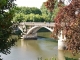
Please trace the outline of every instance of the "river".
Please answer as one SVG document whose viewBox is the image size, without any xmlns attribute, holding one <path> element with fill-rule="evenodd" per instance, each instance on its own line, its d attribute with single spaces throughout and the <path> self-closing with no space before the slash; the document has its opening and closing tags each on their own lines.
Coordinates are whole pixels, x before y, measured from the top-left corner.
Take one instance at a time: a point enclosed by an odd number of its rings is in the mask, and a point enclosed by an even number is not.
<svg viewBox="0 0 80 60">
<path fill-rule="evenodd" d="M 51 58 L 57 58 L 57 60 L 76 60 L 74 59 L 79 60 L 80 60 L 80 53 L 75 56 L 74 56 L 68 51 L 59 51 L 58 49 L 58 45 L 57 41 L 56 41 L 50 37 L 50 34 L 52 33 L 48 32 L 42 32 L 38 33 L 38 36 L 42 36 L 43 37 L 38 37 L 38 39 L 36 40 L 26 40 L 20 39 L 17 41 L 15 46 L 11 47 L 11 53 L 7 55 L 1 54 L 1 56 L 3 59 L 4 60 L 42 60 L 40 59 L 45 60 L 46 59 L 51 60 Z"/>
<path fill-rule="evenodd" d="M 49 32 L 44 33 L 46 32 L 42 33 L 44 32 L 37 34 L 40 36 L 42 35 L 44 37 L 39 37 L 37 40 L 27 40 L 19 39 L 16 43 L 16 45 L 11 48 L 11 53 L 7 55 L 1 54 L 1 56 L 3 59 L 4 60 L 37 60 L 44 59 L 42 60 L 49 59 L 50 60 L 51 58 L 56 57 L 57 57 L 58 53 L 58 49 L 57 51 L 58 46 L 56 41 L 54 39 L 50 38 L 49 39 L 50 33 L 51 32 L 47 33 Z"/>
</svg>

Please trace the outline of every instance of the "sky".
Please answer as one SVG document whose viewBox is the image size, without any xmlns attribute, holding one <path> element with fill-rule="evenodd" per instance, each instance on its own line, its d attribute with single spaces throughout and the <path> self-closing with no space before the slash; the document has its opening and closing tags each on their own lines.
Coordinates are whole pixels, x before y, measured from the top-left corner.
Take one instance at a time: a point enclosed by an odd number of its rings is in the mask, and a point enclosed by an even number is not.
<svg viewBox="0 0 80 60">
<path fill-rule="evenodd" d="M 16 6 L 22 6 L 31 7 L 35 7 L 40 8 L 41 7 L 43 2 L 48 1 L 46 0 L 17 0 L 14 2 L 18 5 Z"/>
</svg>

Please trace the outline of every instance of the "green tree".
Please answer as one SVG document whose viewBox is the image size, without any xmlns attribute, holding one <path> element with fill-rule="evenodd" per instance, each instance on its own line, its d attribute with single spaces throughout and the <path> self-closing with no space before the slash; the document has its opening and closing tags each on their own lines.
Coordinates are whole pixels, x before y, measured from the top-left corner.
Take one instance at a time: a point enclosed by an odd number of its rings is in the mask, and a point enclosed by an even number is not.
<svg viewBox="0 0 80 60">
<path fill-rule="evenodd" d="M 42 14 L 40 9 L 36 8 L 37 7 L 32 7 L 31 9 L 30 7 L 31 13 L 36 14 L 42 15 L 40 14 Z"/>
<path fill-rule="evenodd" d="M 44 22 L 44 17 L 43 19 L 42 15 L 36 14 L 27 14 L 29 15 L 25 15 L 25 21 L 28 22 Z"/>
<path fill-rule="evenodd" d="M 12 24 L 11 21 L 13 17 L 14 13 L 13 6 L 14 8 L 14 4 L 13 1 L 15 0 L 0 0 L 0 53 L 1 53 L 5 54 L 10 53 L 10 47 L 14 45 L 15 40 L 8 37 L 12 36 L 11 35 L 11 31 L 12 31 L 10 27 L 11 27 Z"/>
<path fill-rule="evenodd" d="M 42 16 L 47 15 L 49 17 L 47 18 L 48 20 L 46 20 L 47 22 L 52 22 L 53 21 L 52 19 L 53 19 L 53 13 L 55 13 L 55 12 L 51 12 L 45 7 L 45 4 L 44 4 L 45 2 L 44 1 L 40 9 L 42 13 Z M 50 20 L 49 20 L 50 19 Z"/>
<path fill-rule="evenodd" d="M 16 12 L 15 15 L 13 18 L 13 22 L 23 22 L 25 19 L 25 14 L 21 13 L 17 14 Z"/>
<path fill-rule="evenodd" d="M 31 22 L 35 19 L 33 17 L 37 15 L 38 13 L 39 16 L 42 15 L 41 11 L 39 11 L 41 10 L 35 7 L 15 7 L 15 15 L 13 19 L 14 22 L 20 22 L 24 21 L 29 22 Z M 37 20 L 36 18 L 35 20 Z M 40 20 L 39 19 L 39 21 L 40 21 Z"/>
<path fill-rule="evenodd" d="M 42 14 L 40 10 L 41 9 L 39 9 L 35 7 L 16 7 L 15 9 L 15 13 L 24 13 L 25 15 L 33 13 L 33 14 L 37 14 L 41 15 Z"/>
<path fill-rule="evenodd" d="M 47 22 L 51 22 L 50 18 L 51 19 L 50 17 L 49 19 L 49 16 L 45 14 L 42 14 L 43 21 Z"/>
<path fill-rule="evenodd" d="M 44 14 L 48 15 L 49 13 L 49 12 L 45 6 L 44 3 L 43 3 L 40 9 L 42 13 L 43 14 Z"/>
</svg>

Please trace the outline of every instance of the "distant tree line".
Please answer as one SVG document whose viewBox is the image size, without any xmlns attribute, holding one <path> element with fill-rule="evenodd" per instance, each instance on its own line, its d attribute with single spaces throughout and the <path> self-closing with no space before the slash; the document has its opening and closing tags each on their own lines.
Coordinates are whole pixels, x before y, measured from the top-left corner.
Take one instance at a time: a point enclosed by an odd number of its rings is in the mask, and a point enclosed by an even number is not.
<svg viewBox="0 0 80 60">
<path fill-rule="evenodd" d="M 24 22 L 22 21 L 27 22 L 52 22 L 54 20 L 52 18 L 54 17 L 51 15 L 51 11 L 50 13 L 44 5 L 44 3 L 43 3 L 40 9 L 39 9 L 35 7 L 15 7 L 15 16 L 13 18 L 13 22 Z"/>
</svg>

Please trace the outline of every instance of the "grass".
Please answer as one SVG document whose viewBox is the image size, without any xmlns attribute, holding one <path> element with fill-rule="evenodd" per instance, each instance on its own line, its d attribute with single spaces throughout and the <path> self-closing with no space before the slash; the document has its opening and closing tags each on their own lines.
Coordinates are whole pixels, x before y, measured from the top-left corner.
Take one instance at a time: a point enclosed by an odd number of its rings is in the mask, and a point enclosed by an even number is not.
<svg viewBox="0 0 80 60">
<path fill-rule="evenodd" d="M 77 59 L 71 58 L 65 57 L 66 60 L 79 60 Z"/>
</svg>

